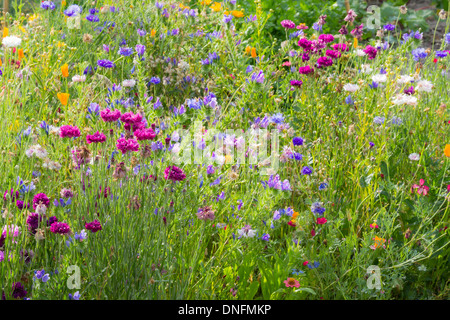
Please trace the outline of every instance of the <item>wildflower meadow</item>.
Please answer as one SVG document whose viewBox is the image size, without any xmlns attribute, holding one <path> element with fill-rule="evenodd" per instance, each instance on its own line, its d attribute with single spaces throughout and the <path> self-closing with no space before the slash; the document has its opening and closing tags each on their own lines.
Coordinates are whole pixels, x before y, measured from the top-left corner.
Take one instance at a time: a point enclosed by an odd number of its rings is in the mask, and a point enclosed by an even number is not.
<svg viewBox="0 0 450 320">
<path fill-rule="evenodd" d="M 392 15 L 388 17 L 360 9 L 360 1 L 335 1 L 342 15 L 330 18 L 319 12 L 313 24 L 305 24 L 307 11 L 299 11 L 292 20 L 284 19 L 277 25 L 278 39 L 265 27 L 274 11 L 263 9 L 263 0 L 227 0 L 157 1 L 151 0 L 37 1 L 25 12 L 24 2 L 10 0 L 10 11 L 2 16 L 0 60 L 0 188 L 2 192 L 0 223 L 0 292 L 3 300 L 391 300 L 448 300 L 449 293 L 450 123 L 450 18 L 446 9 L 431 11 L 438 24 L 445 24 L 445 32 L 407 28 L 405 17 L 413 10 L 392 0 Z M 424 42 L 424 33 L 431 35 L 433 42 Z"/>
</svg>

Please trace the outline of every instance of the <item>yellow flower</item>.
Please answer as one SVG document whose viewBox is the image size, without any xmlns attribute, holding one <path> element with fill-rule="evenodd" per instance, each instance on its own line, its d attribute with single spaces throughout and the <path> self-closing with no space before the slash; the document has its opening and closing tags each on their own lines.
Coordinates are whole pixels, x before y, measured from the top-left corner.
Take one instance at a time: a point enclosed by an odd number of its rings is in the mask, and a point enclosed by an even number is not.
<svg viewBox="0 0 450 320">
<path fill-rule="evenodd" d="M 358 39 L 356 38 L 354 38 L 353 45 L 354 48 L 356 49 L 358 45 Z"/>
<path fill-rule="evenodd" d="M 61 5 L 64 7 L 66 5 L 66 1 L 64 0 L 62 0 Z"/>
<path fill-rule="evenodd" d="M 241 11 L 234 10 L 232 11 L 231 12 L 231 13 L 234 17 L 239 18 L 243 17 L 244 15 L 245 14 Z"/>
<path fill-rule="evenodd" d="M 179 7 L 182 9 L 190 9 L 190 7 L 188 6 L 186 6 L 181 3 L 180 2 Z"/>
<path fill-rule="evenodd" d="M 24 57 L 24 53 L 22 48 L 21 47 L 18 51 L 18 56 L 19 60 L 22 60 Z"/>
<path fill-rule="evenodd" d="M 296 221 L 296 219 L 299 215 L 299 213 L 294 211 L 294 212 L 291 218 L 291 221 L 295 223 Z"/>
<path fill-rule="evenodd" d="M 151 37 L 155 37 L 156 33 L 156 31 L 157 30 L 153 29 L 151 31 Z"/>
<path fill-rule="evenodd" d="M 231 155 L 226 155 L 225 158 L 225 164 L 227 164 L 231 162 L 232 162 L 233 158 Z"/>
<path fill-rule="evenodd" d="M 213 2 L 215 3 L 210 7 L 213 11 L 217 12 L 221 11 L 222 8 L 221 3 L 217 2 Z"/>
<path fill-rule="evenodd" d="M 3 30 L 3 38 L 7 37 L 9 34 L 9 30 L 6 26 Z"/>
<path fill-rule="evenodd" d="M 248 46 L 247 46 L 245 50 L 246 54 L 250 54 L 252 47 Z"/>
<path fill-rule="evenodd" d="M 69 75 L 68 69 L 68 65 L 67 63 L 65 64 L 61 67 L 61 71 L 64 78 L 65 77 L 67 78 Z"/>
<path fill-rule="evenodd" d="M 254 48 L 251 49 L 251 54 L 252 58 L 256 58 L 257 57 L 256 53 L 256 49 Z"/>
<path fill-rule="evenodd" d="M 447 144 L 444 149 L 444 153 L 446 157 L 450 157 L 450 144 Z"/>
<path fill-rule="evenodd" d="M 67 105 L 70 94 L 66 93 L 57 93 L 57 96 L 63 106 L 66 106 Z"/>
<path fill-rule="evenodd" d="M 2 60 L 0 58 L 0 68 L 2 65 Z"/>
<path fill-rule="evenodd" d="M 210 5 L 212 1 L 213 0 L 204 0 L 199 3 L 202 5 Z"/>
</svg>

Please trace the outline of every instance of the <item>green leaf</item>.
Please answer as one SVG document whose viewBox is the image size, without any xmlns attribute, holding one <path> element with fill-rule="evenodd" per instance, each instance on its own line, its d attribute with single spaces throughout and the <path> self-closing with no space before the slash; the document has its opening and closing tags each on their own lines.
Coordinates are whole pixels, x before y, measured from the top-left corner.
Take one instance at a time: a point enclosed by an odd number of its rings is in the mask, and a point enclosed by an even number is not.
<svg viewBox="0 0 450 320">
<path fill-rule="evenodd" d="M 315 291 L 310 288 L 301 288 L 294 290 L 295 293 L 300 292 L 306 292 L 310 293 L 314 295 L 316 295 Z"/>
</svg>

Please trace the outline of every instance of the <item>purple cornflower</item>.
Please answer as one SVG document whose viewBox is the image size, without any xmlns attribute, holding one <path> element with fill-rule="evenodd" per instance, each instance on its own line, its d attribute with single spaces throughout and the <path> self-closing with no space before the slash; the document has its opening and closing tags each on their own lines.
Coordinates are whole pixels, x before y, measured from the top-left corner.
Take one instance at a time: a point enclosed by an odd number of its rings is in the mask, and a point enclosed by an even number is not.
<svg viewBox="0 0 450 320">
<path fill-rule="evenodd" d="M 308 175 L 312 174 L 313 170 L 310 166 L 304 166 L 301 171 L 302 174 L 304 175 Z"/>
<path fill-rule="evenodd" d="M 64 235 L 70 233 L 71 231 L 69 225 L 65 223 L 61 222 L 55 222 L 50 226 L 50 230 L 52 233 Z"/>
<path fill-rule="evenodd" d="M 40 7 L 45 10 L 54 10 L 56 8 L 54 3 L 51 1 L 42 1 Z"/>
<path fill-rule="evenodd" d="M 119 55 L 126 56 L 130 56 L 133 52 L 133 48 L 125 47 L 121 47 L 118 52 Z"/>
<path fill-rule="evenodd" d="M 98 60 L 97 62 L 98 66 L 105 68 L 112 68 L 114 67 L 114 63 L 112 61 L 106 60 Z"/>
</svg>

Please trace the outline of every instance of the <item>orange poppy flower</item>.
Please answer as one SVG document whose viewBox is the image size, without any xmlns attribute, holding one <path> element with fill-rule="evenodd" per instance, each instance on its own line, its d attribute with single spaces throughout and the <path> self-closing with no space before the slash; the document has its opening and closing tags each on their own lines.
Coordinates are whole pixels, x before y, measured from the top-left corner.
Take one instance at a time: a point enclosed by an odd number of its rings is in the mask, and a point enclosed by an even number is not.
<svg viewBox="0 0 450 320">
<path fill-rule="evenodd" d="M 57 93 L 57 96 L 63 106 L 66 106 L 68 103 L 68 101 L 70 94 L 66 93 Z"/>
<path fill-rule="evenodd" d="M 244 15 L 245 14 L 241 11 L 234 10 L 232 11 L 231 12 L 231 13 L 234 17 L 239 18 L 243 17 Z"/>
<path fill-rule="evenodd" d="M 68 65 L 67 63 L 65 64 L 61 67 L 61 70 L 63 77 L 68 77 L 69 75 L 68 69 Z"/>
<path fill-rule="evenodd" d="M 444 153 L 446 157 L 450 157 L 450 144 L 447 144 L 444 149 Z"/>
<path fill-rule="evenodd" d="M 251 54 L 252 58 L 256 58 L 257 57 L 256 53 L 256 49 L 254 48 L 251 49 Z"/>
</svg>

